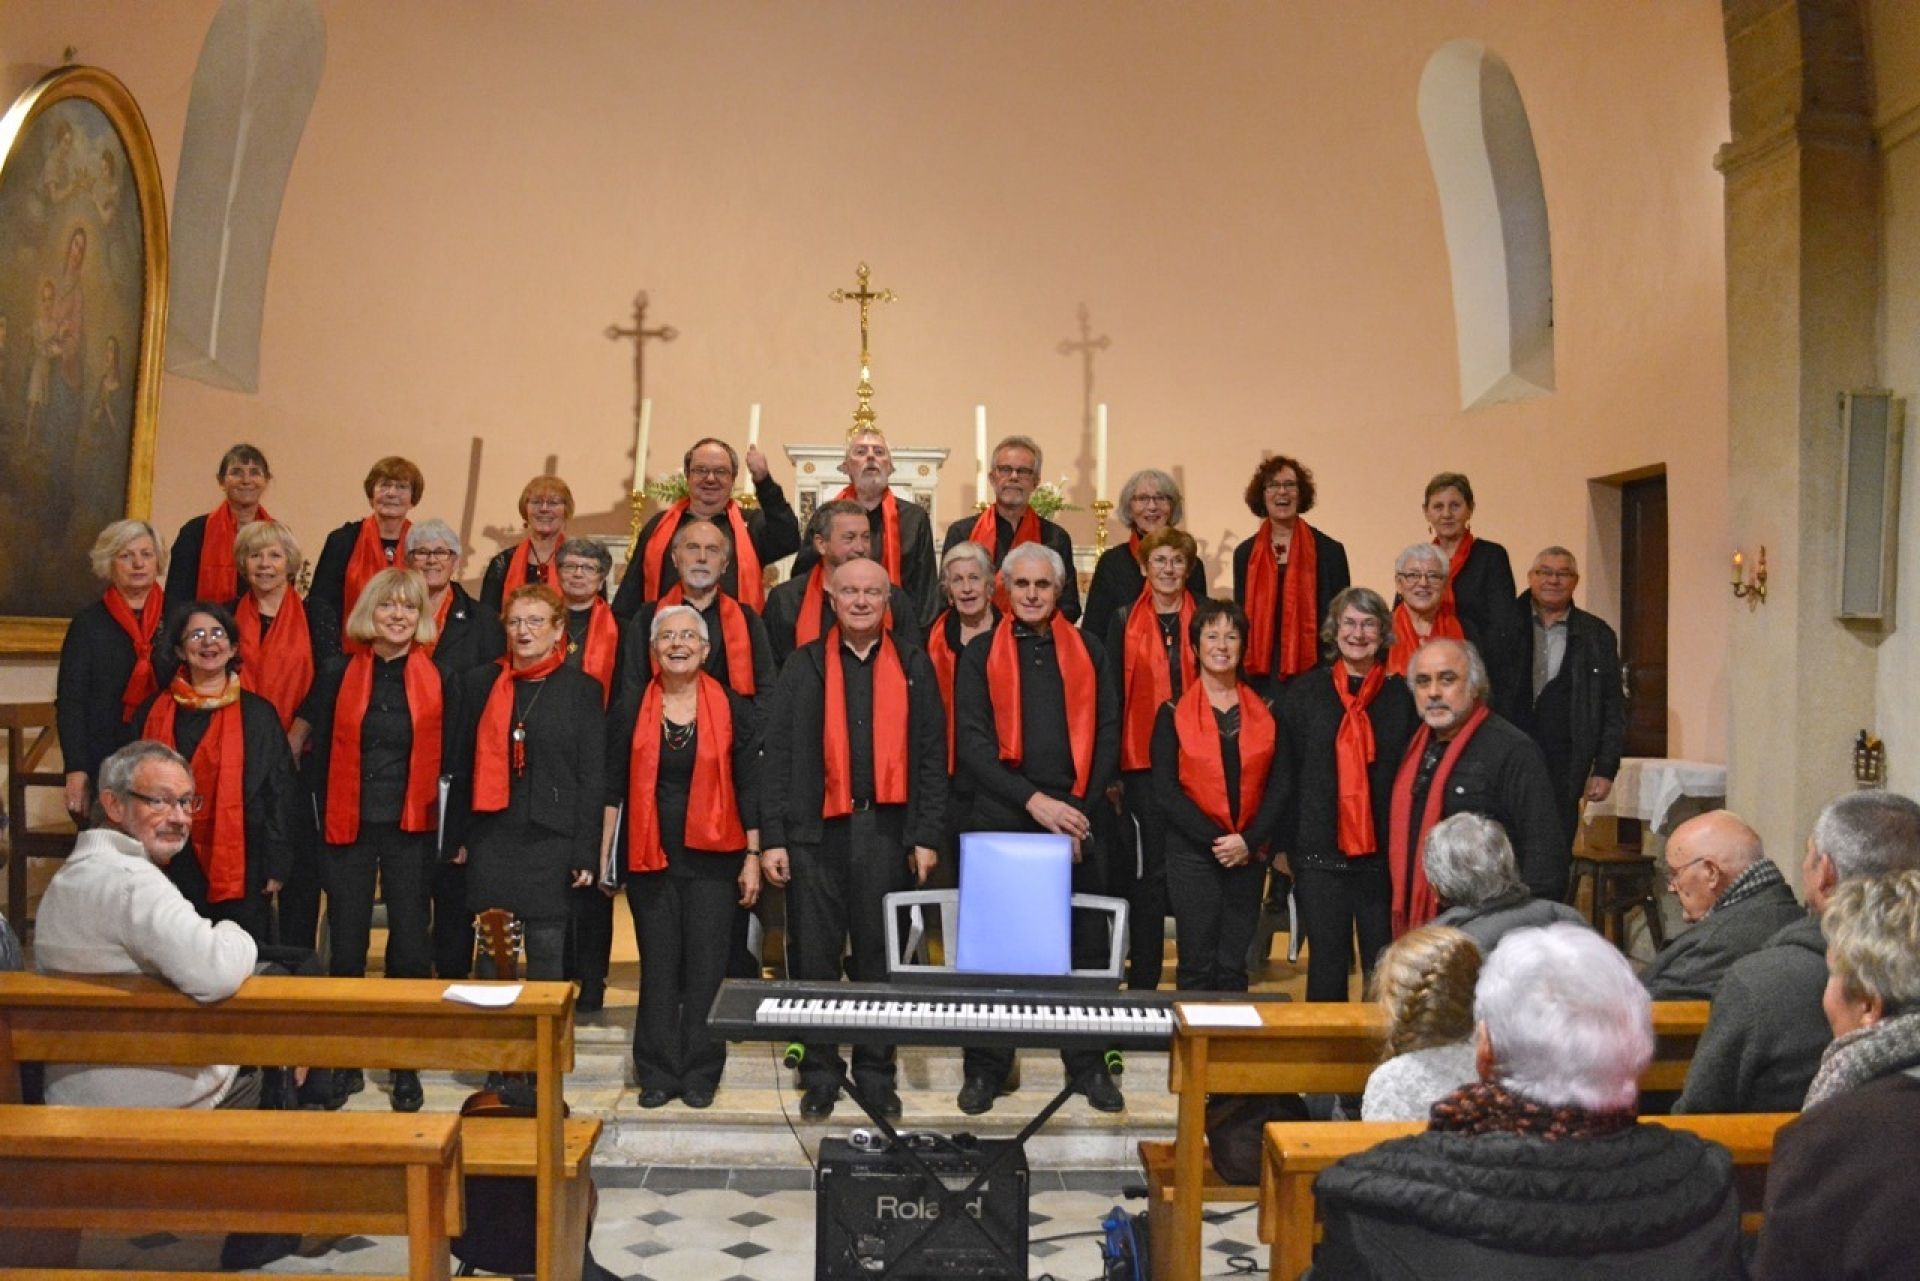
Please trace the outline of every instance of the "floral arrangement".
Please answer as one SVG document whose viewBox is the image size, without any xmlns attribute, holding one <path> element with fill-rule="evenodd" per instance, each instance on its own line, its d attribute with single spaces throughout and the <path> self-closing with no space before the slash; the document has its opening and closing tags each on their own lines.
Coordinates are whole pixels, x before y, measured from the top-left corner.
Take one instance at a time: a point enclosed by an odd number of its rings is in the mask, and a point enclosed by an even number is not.
<svg viewBox="0 0 1920 1281">
<path fill-rule="evenodd" d="M 1043 482 L 1036 487 L 1029 500 L 1031 508 L 1042 518 L 1052 520 L 1058 512 L 1083 510 L 1077 505 L 1068 502 L 1065 493 L 1066 479 L 1063 474 L 1060 480 Z"/>
<path fill-rule="evenodd" d="M 643 486 L 645 495 L 661 506 L 668 506 L 687 496 L 688 486 L 683 472 L 676 472 L 668 476 L 647 481 Z"/>
</svg>

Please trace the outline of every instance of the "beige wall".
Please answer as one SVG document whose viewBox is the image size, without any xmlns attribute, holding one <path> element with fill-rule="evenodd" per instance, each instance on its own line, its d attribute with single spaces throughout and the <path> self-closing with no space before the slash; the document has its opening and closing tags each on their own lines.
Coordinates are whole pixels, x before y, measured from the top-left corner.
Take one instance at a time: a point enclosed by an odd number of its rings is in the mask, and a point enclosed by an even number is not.
<svg viewBox="0 0 1920 1281">
<path fill-rule="evenodd" d="M 767 442 L 836 439 L 852 407 L 854 318 L 824 298 L 863 257 L 902 298 L 875 318 L 876 409 L 896 440 L 954 449 L 942 517 L 972 502 L 971 405 L 986 402 L 993 431 L 1033 433 L 1083 503 L 1080 364 L 1056 352 L 1083 301 L 1113 346 L 1097 360 L 1095 397 L 1112 405 L 1115 484 L 1136 466 L 1172 465 L 1189 488 L 1189 523 L 1226 584 L 1225 553 L 1254 526 L 1237 494 L 1263 448 L 1302 456 L 1322 485 L 1316 523 L 1347 543 L 1359 580 L 1385 587 L 1394 551 L 1424 535 L 1419 488 L 1435 469 L 1467 470 L 1480 494 L 1478 530 L 1524 558 L 1546 542 L 1599 547 L 1586 481 L 1658 463 L 1668 468 L 1672 517 L 1672 753 L 1725 759 L 1728 517 L 1722 187 L 1709 162 L 1727 135 L 1726 58 L 1716 4 L 1516 0 L 1286 4 L 730 3 L 702 4 L 327 3 L 328 65 L 279 224 L 257 397 L 167 380 L 154 513 L 167 529 L 213 502 L 209 471 L 224 445 L 245 437 L 269 452 L 279 477 L 269 505 L 316 547 L 326 529 L 363 511 L 358 478 L 378 453 L 414 455 L 429 474 L 425 512 L 460 520 L 470 438 L 483 438 L 474 550 L 495 551 L 521 484 L 551 452 L 587 509 L 618 525 L 630 473 L 629 351 L 600 337 L 643 285 L 680 340 L 648 351 L 657 473 L 700 433 L 742 436 L 749 402 L 763 402 Z M 1480 39 L 1509 62 L 1530 111 L 1554 234 L 1558 391 L 1540 400 L 1461 413 L 1445 248 L 1414 101 L 1430 51 L 1461 36 Z M 18 78 L 68 45 L 122 76 L 145 107 L 167 174 L 173 173 L 198 42 L 215 6 L 13 0 L 0 13 L 0 66 Z M 0 667 L 0 697 L 47 679 Z"/>
</svg>

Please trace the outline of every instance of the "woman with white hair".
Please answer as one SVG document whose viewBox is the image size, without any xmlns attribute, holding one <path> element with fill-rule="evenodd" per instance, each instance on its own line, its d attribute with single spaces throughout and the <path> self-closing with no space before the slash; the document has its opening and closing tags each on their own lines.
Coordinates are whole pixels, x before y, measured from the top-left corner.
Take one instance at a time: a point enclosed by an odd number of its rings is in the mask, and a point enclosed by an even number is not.
<svg viewBox="0 0 1920 1281">
<path fill-rule="evenodd" d="M 1434 1104 L 1427 1132 L 1381 1144 L 1331 1165 L 1315 1182 L 1326 1233 L 1312 1275 L 1343 1279 L 1427 1277 L 1733 1278 L 1740 1276 L 1738 1201 L 1727 1151 L 1684 1131 L 1637 1123 L 1638 1079 L 1653 1055 L 1650 1001 L 1622 954 L 1591 930 L 1562 924 L 1512 933 L 1484 964 L 1473 1001 L 1478 1079 Z"/>
<path fill-rule="evenodd" d="M 405 536 L 405 565 L 420 573 L 428 590 L 427 612 L 435 624 L 436 636 L 426 648 L 445 678 L 450 679 L 475 667 L 493 662 L 505 654 L 505 637 L 498 610 L 484 609 L 456 580 L 462 557 L 462 544 L 456 532 L 443 519 L 431 518 L 412 525 Z"/>
<path fill-rule="evenodd" d="M 1116 612 L 1132 604 L 1146 587 L 1140 544 L 1144 538 L 1160 529 L 1180 527 L 1184 514 L 1184 501 L 1180 487 L 1171 475 L 1161 469 L 1149 468 L 1134 472 L 1121 486 L 1116 511 L 1128 525 L 1128 540 L 1108 549 L 1097 559 L 1084 603 L 1082 625 L 1103 638 Z M 1205 598 L 1208 590 L 1205 565 L 1196 554 L 1191 560 L 1186 573 L 1186 587 L 1195 599 Z"/>
<path fill-rule="evenodd" d="M 56 684 L 57 727 L 65 768 L 65 809 L 85 827 L 93 798 L 93 782 L 102 761 L 135 737 L 130 724 L 135 710 L 159 689 L 155 661 L 165 666 L 164 650 L 154 653 L 167 610 L 159 583 L 167 563 L 164 547 L 155 529 L 143 520 L 119 520 L 104 527 L 89 553 L 93 574 L 106 584 L 101 599 L 80 610 L 71 621 L 61 648 Z"/>
<path fill-rule="evenodd" d="M 1396 557 L 1394 575 L 1397 594 L 1392 616 L 1394 643 L 1386 658 L 1389 672 L 1405 676 L 1414 653 L 1426 642 L 1433 639 L 1478 640 L 1478 630 L 1469 630 L 1456 613 L 1447 590 L 1449 570 L 1445 556 L 1434 544 L 1424 543 L 1408 546 Z"/>
<path fill-rule="evenodd" d="M 1586 925 L 1585 918 L 1573 907 L 1553 900 L 1534 897 L 1520 877 L 1511 843 L 1501 825 L 1479 814 L 1465 811 L 1433 825 L 1422 848 L 1427 881 L 1440 901 L 1448 905 L 1432 923 L 1462 930 L 1474 940 L 1484 954 L 1490 954 L 1509 930 L 1561 923 Z"/>
<path fill-rule="evenodd" d="M 1820 920 L 1826 936 L 1829 977 L 1822 1004 L 1834 1035 L 1806 1097 L 1804 1116 L 1777 1134 L 1766 1190 L 1766 1217 L 1753 1274 L 1762 1281 L 1889 1277 L 1909 1274 L 1920 1251 L 1920 1195 L 1912 1174 L 1913 1153 L 1920 1150 L 1920 870 L 1845 880 L 1833 894 Z"/>
</svg>

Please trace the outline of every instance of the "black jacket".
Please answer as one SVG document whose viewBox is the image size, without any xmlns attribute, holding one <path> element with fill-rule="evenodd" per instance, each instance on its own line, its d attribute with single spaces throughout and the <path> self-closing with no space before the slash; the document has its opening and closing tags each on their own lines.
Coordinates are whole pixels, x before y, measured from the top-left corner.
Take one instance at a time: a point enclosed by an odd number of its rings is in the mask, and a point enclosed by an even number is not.
<svg viewBox="0 0 1920 1281">
<path fill-rule="evenodd" d="M 203 513 L 188 520 L 179 530 L 170 551 L 164 592 L 169 612 L 192 603 L 197 599 L 198 574 L 205 538 L 205 530 L 208 514 Z M 235 582 L 231 590 L 215 594 L 222 601 L 232 600 L 246 590 L 241 566 L 236 566 Z"/>
<path fill-rule="evenodd" d="M 635 702 L 652 676 L 651 657 L 651 630 L 657 602 L 640 603 L 627 627 L 624 641 L 619 697 L 632 697 Z M 779 673 L 764 621 L 750 606 L 741 605 L 751 651 L 755 690 L 753 702 L 763 708 L 772 695 Z M 717 594 L 707 608 L 701 611 L 709 630 L 709 653 L 704 671 L 731 688 L 730 672 L 722 630 L 719 599 Z"/>
<path fill-rule="evenodd" d="M 346 576 L 365 516 L 360 516 L 328 533 L 314 571 L 307 599 L 319 599 L 331 607 L 343 628 L 351 613 L 344 599 Z M 394 549 L 387 567 L 405 567 L 403 539 Z"/>
<path fill-rule="evenodd" d="M 1317 1177 L 1314 1190 L 1325 1217 L 1325 1235 L 1310 1275 L 1330 1281 L 1430 1281 L 1435 1278 L 1652 1281 L 1655 1277 L 1704 1281 L 1741 1277 L 1739 1208 L 1728 1151 L 1689 1133 L 1646 1123 L 1607 1138 L 1552 1140 L 1508 1134 L 1476 1135 L 1429 1132 L 1386 1142 L 1335 1163 Z"/>
<path fill-rule="evenodd" d="M 797 574 L 769 592 L 763 621 L 776 668 L 782 667 L 795 649 L 795 635 L 799 616 L 804 604 L 806 577 Z M 890 588 L 889 610 L 891 621 L 889 632 L 896 644 L 924 647 L 924 632 L 915 603 L 899 586 Z M 820 603 L 820 634 L 823 638 L 835 620 L 824 583 Z"/>
<path fill-rule="evenodd" d="M 311 725 L 306 777 L 311 790 L 315 816 L 324 841 L 324 823 L 330 778 L 333 728 L 341 682 L 351 659 L 344 655 L 337 655 L 321 668 L 300 713 Z M 462 724 L 461 712 L 455 701 L 460 691 L 455 677 L 434 665 L 442 686 L 441 776 L 458 774 L 456 757 Z M 450 857 L 457 847 L 451 844 L 440 852 L 442 857 Z M 417 711 L 409 708 L 410 718 L 417 722 Z"/>
<path fill-rule="evenodd" d="M 1212 842 L 1231 833 L 1204 812 L 1182 785 L 1179 772 L 1179 745 L 1175 704 L 1167 701 L 1157 710 L 1152 740 L 1152 769 L 1155 799 L 1167 828 L 1168 839 L 1211 861 Z M 1293 773 L 1286 734 L 1276 718 L 1274 752 L 1267 784 L 1257 808 L 1240 831 L 1255 859 L 1272 850 L 1291 793 Z M 1240 802 L 1239 783 L 1242 764 L 1237 763 L 1225 773 L 1230 800 L 1237 809 Z M 1239 762 L 1238 744 L 1231 748 L 1232 760 Z M 1228 758 L 1228 748 L 1223 741 L 1223 766 Z"/>
<path fill-rule="evenodd" d="M 763 568 L 799 550 L 802 544 L 798 521 L 780 485 L 771 478 L 754 483 L 758 507 L 741 509 L 748 535 Z M 666 513 L 662 510 L 647 520 L 634 544 L 634 560 L 629 563 L 611 605 L 624 620 L 632 618 L 643 602 L 644 574 L 640 561 L 646 554 L 649 542 Z M 663 593 L 679 580 L 669 549 L 662 549 L 658 588 Z M 739 598 L 738 555 L 732 556 L 721 580 L 721 590 Z M 713 522 L 731 545 L 733 526 L 723 511 Z M 702 519 L 688 509 L 685 519 Z"/>
<path fill-rule="evenodd" d="M 1130 538 L 1102 553 L 1096 562 L 1084 604 L 1083 625 L 1104 638 L 1114 614 L 1134 604 L 1146 586 L 1144 573 L 1134 554 Z M 1197 601 L 1206 599 L 1209 591 L 1205 564 L 1196 558 L 1191 566 L 1187 581 L 1188 590 Z"/>
<path fill-rule="evenodd" d="M 911 600 L 914 620 L 923 631 L 943 606 L 929 518 L 925 509 L 913 500 L 895 495 L 901 543 L 901 587 Z M 870 558 L 884 564 L 884 517 L 879 507 L 868 512 L 871 533 Z M 808 544 L 796 553 L 789 577 L 803 580 L 820 557 Z"/>
<path fill-rule="evenodd" d="M 1069 623 L 1078 623 L 1082 610 L 1071 538 L 1062 527 L 1036 513 L 1040 531 L 1040 542 L 1060 556 L 1065 569 L 1066 582 L 1061 586 L 1058 609 Z M 998 567 L 1012 546 L 1013 528 L 996 510 L 995 516 L 996 544 L 986 549 Z M 941 555 L 960 543 L 968 540 L 978 516 L 969 516 L 950 524 L 942 541 Z"/>
<path fill-rule="evenodd" d="M 1441 806 L 1441 818 L 1464 812 L 1478 813 L 1500 824 L 1512 843 L 1521 877 L 1534 896 L 1559 901 L 1566 897 L 1572 853 L 1555 804 L 1556 794 L 1540 749 L 1524 732 L 1496 714 L 1490 714 L 1460 755 L 1446 781 L 1447 793 Z M 1411 820 L 1417 824 L 1421 815 L 1416 811 Z"/>
<path fill-rule="evenodd" d="M 504 631 L 497 611 L 486 611 L 457 582 L 448 586 L 452 597 L 444 627 L 434 646 L 433 660 L 449 684 L 465 672 L 484 664 L 490 664 L 506 653 Z"/>
<path fill-rule="evenodd" d="M 1316 557 L 1316 634 L 1325 621 L 1332 599 L 1351 584 L 1349 564 L 1344 545 L 1317 528 L 1313 529 Z M 1255 534 L 1236 545 L 1232 556 L 1234 601 L 1245 610 L 1249 561 L 1256 541 L 1263 535 L 1257 528 Z M 1277 625 L 1273 632 L 1276 656 L 1281 640 L 1281 630 Z M 1286 598 L 1283 578 L 1280 605 L 1283 610 Z"/>
<path fill-rule="evenodd" d="M 138 736 L 123 715 L 121 698 L 136 661 L 131 640 L 107 611 L 103 600 L 96 600 L 74 616 L 62 645 L 56 679 L 56 721 L 65 772 L 85 771 L 90 780 L 97 779 L 99 767 L 108 756 Z M 165 661 L 160 638 L 165 632 L 164 616 L 156 628 L 151 657 L 157 668 Z"/>
<path fill-rule="evenodd" d="M 1321 665 L 1290 681 L 1280 700 L 1280 723 L 1289 743 L 1289 757 L 1295 771 L 1291 808 L 1286 816 L 1281 845 L 1295 865 L 1335 871 L 1347 871 L 1350 859 L 1338 849 L 1338 777 L 1335 745 L 1344 710 L 1328 666 Z M 1390 829 L 1391 792 L 1399 765 L 1420 722 L 1403 677 L 1388 676 L 1366 712 L 1375 736 L 1375 756 L 1368 773 L 1378 852 L 1384 853 Z"/>
<path fill-rule="evenodd" d="M 1492 704 L 1497 710 L 1509 705 L 1504 701 L 1514 695 L 1523 664 L 1528 675 L 1527 690 L 1530 694 L 1530 640 L 1513 605 L 1516 592 L 1509 555 L 1501 544 L 1477 537 L 1459 574 L 1451 584 L 1456 613 L 1486 664 L 1493 683 Z"/>
<path fill-rule="evenodd" d="M 783 669 L 768 710 L 760 792 L 760 824 L 763 849 L 819 844 L 823 828 L 824 768 L 825 638 L 798 648 Z M 917 646 L 900 644 L 896 646 L 908 683 L 908 796 L 903 834 L 909 845 L 939 849 L 945 836 L 947 793 L 945 713 L 932 663 Z"/>
<path fill-rule="evenodd" d="M 1569 677 L 1571 731 L 1568 776 L 1557 781 L 1566 796 L 1578 793 L 1592 775 L 1610 780 L 1616 776 L 1624 749 L 1626 719 L 1618 643 L 1614 630 L 1604 620 L 1574 606 L 1567 615 L 1567 647 L 1562 669 Z M 1522 592 L 1516 602 L 1517 645 L 1513 659 L 1515 666 L 1503 697 L 1514 713 L 1501 712 L 1539 738 L 1532 721 L 1533 603 L 1530 592 Z"/>
</svg>

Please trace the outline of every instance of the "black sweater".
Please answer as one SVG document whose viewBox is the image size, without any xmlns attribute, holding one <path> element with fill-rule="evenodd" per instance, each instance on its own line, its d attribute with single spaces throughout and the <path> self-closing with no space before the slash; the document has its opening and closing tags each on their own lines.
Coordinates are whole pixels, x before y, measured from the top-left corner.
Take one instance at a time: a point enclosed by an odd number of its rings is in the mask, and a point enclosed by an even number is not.
<svg viewBox="0 0 1920 1281">
<path fill-rule="evenodd" d="M 1345 872 L 1350 859 L 1338 849 L 1337 836 L 1339 806 L 1336 740 L 1345 711 L 1327 665 L 1309 670 L 1290 682 L 1281 699 L 1281 720 L 1290 745 L 1294 776 L 1293 803 L 1285 820 L 1283 845 L 1295 865 Z M 1375 737 L 1376 755 L 1367 772 L 1379 852 L 1385 850 L 1390 828 L 1391 793 L 1397 770 L 1420 721 L 1403 677 L 1389 676 L 1366 711 Z"/>
<path fill-rule="evenodd" d="M 1210 860 L 1213 842 L 1231 833 L 1202 810 L 1181 783 L 1179 771 L 1179 739 L 1176 724 L 1176 704 L 1163 703 L 1156 716 L 1152 747 L 1154 795 L 1167 825 L 1169 842 L 1186 846 Z M 1291 791 L 1292 773 L 1287 739 L 1282 727 L 1276 722 L 1274 752 L 1266 787 L 1257 809 L 1240 833 L 1256 858 L 1276 839 Z M 1236 810 L 1240 804 L 1242 769 L 1238 738 L 1221 737 L 1222 766 L 1227 793 Z M 1213 717 L 1217 732 L 1219 718 Z"/>
</svg>

